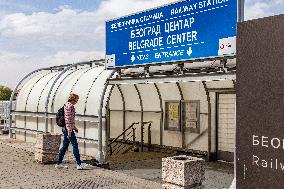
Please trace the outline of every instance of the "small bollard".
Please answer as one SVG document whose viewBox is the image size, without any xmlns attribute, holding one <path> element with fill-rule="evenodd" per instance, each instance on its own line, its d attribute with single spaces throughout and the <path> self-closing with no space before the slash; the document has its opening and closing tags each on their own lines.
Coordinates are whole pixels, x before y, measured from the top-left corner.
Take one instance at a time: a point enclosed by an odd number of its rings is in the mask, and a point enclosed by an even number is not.
<svg viewBox="0 0 284 189">
<path fill-rule="evenodd" d="M 61 135 L 56 134 L 44 133 L 40 133 L 42 134 L 37 134 L 36 142 L 34 150 L 35 154 L 35 159 L 38 163 L 47 164 L 54 163 L 57 161 L 57 157 L 61 141 Z"/>
<path fill-rule="evenodd" d="M 201 158 L 192 157 L 188 156 L 175 156 L 173 157 L 163 158 L 162 161 L 162 178 L 165 183 L 163 185 L 163 189 L 202 189 L 205 187 L 201 184 L 205 179 L 205 161 Z"/>
</svg>

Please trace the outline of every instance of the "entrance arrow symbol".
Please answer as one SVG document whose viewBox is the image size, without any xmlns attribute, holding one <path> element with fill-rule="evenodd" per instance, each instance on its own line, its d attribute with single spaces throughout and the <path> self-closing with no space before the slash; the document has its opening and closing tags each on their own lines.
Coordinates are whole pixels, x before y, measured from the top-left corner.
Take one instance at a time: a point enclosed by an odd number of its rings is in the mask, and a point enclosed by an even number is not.
<svg viewBox="0 0 284 189">
<path fill-rule="evenodd" d="M 135 57 L 136 56 L 132 55 L 131 60 L 133 63 L 135 61 Z"/>
<path fill-rule="evenodd" d="M 189 47 L 189 49 L 187 51 L 188 56 L 191 56 L 192 52 L 193 52 L 191 47 Z"/>
</svg>

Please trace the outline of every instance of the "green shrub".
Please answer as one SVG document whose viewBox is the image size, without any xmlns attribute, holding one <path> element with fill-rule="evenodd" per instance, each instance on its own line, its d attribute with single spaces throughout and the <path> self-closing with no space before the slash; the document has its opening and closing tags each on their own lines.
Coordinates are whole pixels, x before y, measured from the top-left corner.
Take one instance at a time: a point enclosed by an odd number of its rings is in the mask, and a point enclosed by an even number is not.
<svg viewBox="0 0 284 189">
<path fill-rule="evenodd" d="M 12 93 L 12 90 L 10 88 L 0 85 L 0 101 L 5 101 L 10 100 L 10 97 Z"/>
</svg>

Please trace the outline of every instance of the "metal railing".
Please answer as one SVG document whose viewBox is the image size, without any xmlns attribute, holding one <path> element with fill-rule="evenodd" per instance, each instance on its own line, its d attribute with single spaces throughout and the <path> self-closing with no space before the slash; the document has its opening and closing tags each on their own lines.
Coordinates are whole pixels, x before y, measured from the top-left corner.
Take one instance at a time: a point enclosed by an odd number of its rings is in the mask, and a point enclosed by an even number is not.
<svg viewBox="0 0 284 189">
<path fill-rule="evenodd" d="M 137 141 L 136 140 L 136 130 L 135 126 L 139 125 L 140 122 L 133 122 L 130 126 L 108 144 L 108 150 L 109 148 L 108 155 L 110 156 L 121 153 L 125 153 L 126 152 L 130 149 L 134 147 L 139 142 Z M 143 151 L 145 145 L 144 144 L 144 135 L 145 125 L 148 125 L 147 129 L 148 131 L 148 150 L 150 150 L 151 146 L 151 129 L 152 121 L 148 121 L 150 122 L 142 122 L 141 127 L 141 137 L 140 150 Z M 129 144 L 129 146 L 125 145 L 128 144 Z M 122 139 L 120 138 L 123 137 Z"/>
<path fill-rule="evenodd" d="M 8 101 L 0 101 L 0 126 L 3 127 L 3 130 L 8 130 L 9 126 L 9 108 L 10 102 Z"/>
</svg>

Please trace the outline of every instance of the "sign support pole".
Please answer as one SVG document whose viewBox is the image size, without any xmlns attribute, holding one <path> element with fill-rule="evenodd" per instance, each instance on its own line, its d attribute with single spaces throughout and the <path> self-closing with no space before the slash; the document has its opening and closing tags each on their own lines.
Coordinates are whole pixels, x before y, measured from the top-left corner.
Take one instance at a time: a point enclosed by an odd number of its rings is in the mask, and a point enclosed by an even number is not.
<svg viewBox="0 0 284 189">
<path fill-rule="evenodd" d="M 244 20 L 244 8 L 245 0 L 238 0 L 238 22 L 243 22 Z"/>
</svg>

